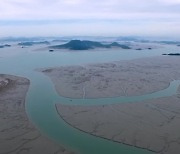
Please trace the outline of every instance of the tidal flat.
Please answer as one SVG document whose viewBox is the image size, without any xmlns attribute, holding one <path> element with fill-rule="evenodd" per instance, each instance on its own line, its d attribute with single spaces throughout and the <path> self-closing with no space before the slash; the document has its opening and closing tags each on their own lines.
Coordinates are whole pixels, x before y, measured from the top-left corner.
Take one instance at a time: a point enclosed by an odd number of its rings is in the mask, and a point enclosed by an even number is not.
<svg viewBox="0 0 180 154">
<path fill-rule="evenodd" d="M 132 96 L 145 94 L 150 93 L 164 89 L 168 87 L 170 82 L 174 80 L 179 80 L 180 78 L 180 62 L 178 57 L 163 57 L 159 56 L 159 57 L 146 58 L 136 59 L 137 60 L 118 61 L 110 63 L 102 63 L 87 65 L 82 65 L 64 66 L 56 68 L 41 69 L 42 72 L 50 77 L 54 83 L 56 89 L 59 94 L 64 97 L 73 98 L 98 98 L 109 97 L 128 96 Z"/>
<path fill-rule="evenodd" d="M 116 142 L 148 150 L 155 153 L 168 154 L 177 154 L 180 146 L 179 136 L 180 122 L 180 89 L 178 89 L 177 94 L 172 96 L 148 100 L 140 102 L 112 104 L 106 105 L 72 105 L 60 104 L 56 104 L 56 108 L 58 113 L 63 120 L 73 127 L 89 134 Z M 51 78 L 59 95 L 70 98 L 81 98 L 86 99 L 110 97 L 143 95 L 164 89 L 168 87 L 171 81 L 176 80 L 180 80 L 180 61 L 178 57 L 153 57 L 149 58 L 145 58 L 127 61 L 122 61 L 110 63 L 102 63 L 89 65 L 73 66 L 68 66 L 56 68 L 52 68 L 41 70 Z"/>
<path fill-rule="evenodd" d="M 52 153 L 61 154 L 73 154 L 73 152 L 71 152 L 48 138 L 38 130 L 30 120 L 27 115 L 25 109 L 25 99 L 30 83 L 28 79 L 20 77 L 2 74 L 0 76 L 0 153 L 3 154 L 41 154 L 39 153 L 48 154 Z"/>
</svg>

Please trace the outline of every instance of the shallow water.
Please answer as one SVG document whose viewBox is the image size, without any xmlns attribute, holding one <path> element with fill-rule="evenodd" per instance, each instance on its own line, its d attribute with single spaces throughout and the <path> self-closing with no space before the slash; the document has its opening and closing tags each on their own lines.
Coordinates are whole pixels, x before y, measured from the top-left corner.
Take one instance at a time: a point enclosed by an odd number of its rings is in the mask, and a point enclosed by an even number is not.
<svg viewBox="0 0 180 154">
<path fill-rule="evenodd" d="M 79 131 L 66 124 L 59 116 L 56 111 L 55 107 L 55 103 L 76 104 L 90 104 L 94 105 L 99 104 L 135 102 L 153 98 L 157 98 L 166 96 L 170 96 L 176 93 L 177 87 L 179 85 L 179 81 L 173 81 L 168 89 L 164 90 L 154 93 L 140 96 L 126 97 L 107 98 L 97 99 L 75 99 L 71 100 L 67 98 L 61 97 L 57 94 L 52 83 L 50 79 L 41 73 L 33 70 L 37 68 L 52 67 L 67 65 L 107 62 L 121 60 L 127 60 L 137 58 L 160 55 L 167 52 L 172 52 L 172 50 L 176 50 L 176 47 L 172 46 L 166 46 L 162 49 L 146 50 L 139 51 L 131 50 L 125 50 L 119 51 L 115 50 L 107 51 L 101 51 L 93 52 L 89 51 L 83 52 L 55 52 L 51 53 L 47 52 L 31 52 L 30 48 L 22 50 L 23 49 L 15 48 L 11 51 L 15 52 L 10 56 L 6 56 L 5 50 L 0 50 L 0 71 L 1 75 L 3 73 L 22 76 L 30 79 L 31 83 L 26 100 L 26 109 L 29 117 L 39 130 L 46 135 L 51 138 L 67 147 L 78 151 L 82 154 L 101 154 L 99 153 L 108 154 L 147 154 L 151 152 L 133 147 L 120 144 L 103 139 L 98 138 Z"/>
</svg>

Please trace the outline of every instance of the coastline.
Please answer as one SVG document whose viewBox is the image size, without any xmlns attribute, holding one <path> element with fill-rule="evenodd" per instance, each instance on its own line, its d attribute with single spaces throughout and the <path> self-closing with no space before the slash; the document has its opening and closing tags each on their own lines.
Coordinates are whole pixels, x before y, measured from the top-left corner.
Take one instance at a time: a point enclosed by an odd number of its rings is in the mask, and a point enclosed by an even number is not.
<svg viewBox="0 0 180 154">
<path fill-rule="evenodd" d="M 7 153 L 12 154 L 16 153 L 21 154 L 29 154 L 40 153 L 47 154 L 51 153 L 62 154 L 72 154 L 74 153 L 70 151 L 52 141 L 45 136 L 42 135 L 34 126 L 29 120 L 26 114 L 25 109 L 25 97 L 28 90 L 30 84 L 29 80 L 24 78 L 10 75 L 2 75 L 1 73 L 0 78 L 0 144 L 0 153 Z"/>
</svg>

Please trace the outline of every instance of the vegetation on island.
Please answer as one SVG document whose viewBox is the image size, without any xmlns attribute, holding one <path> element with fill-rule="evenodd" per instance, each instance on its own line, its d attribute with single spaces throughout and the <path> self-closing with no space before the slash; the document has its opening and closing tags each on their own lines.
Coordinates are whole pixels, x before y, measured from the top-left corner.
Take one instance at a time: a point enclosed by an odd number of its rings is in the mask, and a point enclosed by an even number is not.
<svg viewBox="0 0 180 154">
<path fill-rule="evenodd" d="M 22 42 L 18 43 L 18 45 L 23 46 L 28 46 L 39 45 L 44 44 L 48 45 L 51 44 L 47 41 L 43 41 L 37 42 L 31 41 L 29 42 Z"/>
<path fill-rule="evenodd" d="M 103 44 L 99 42 L 93 41 L 87 41 L 75 40 L 71 40 L 71 41 L 65 44 L 59 45 L 51 46 L 48 48 L 59 49 L 63 49 L 78 50 L 87 50 L 97 48 L 106 48 L 119 47 L 125 49 L 129 49 L 131 48 L 126 45 L 122 45 L 116 42 L 114 42 L 110 44 Z"/>
</svg>

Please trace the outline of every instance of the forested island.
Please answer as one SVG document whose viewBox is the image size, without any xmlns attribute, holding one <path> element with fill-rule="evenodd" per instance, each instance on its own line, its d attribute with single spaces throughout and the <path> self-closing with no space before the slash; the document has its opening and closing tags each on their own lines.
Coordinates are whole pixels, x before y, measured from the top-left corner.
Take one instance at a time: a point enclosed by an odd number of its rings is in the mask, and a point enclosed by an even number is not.
<svg viewBox="0 0 180 154">
<path fill-rule="evenodd" d="M 103 44 L 99 42 L 93 41 L 89 41 L 83 40 L 85 41 L 77 40 L 71 40 L 71 41 L 65 44 L 59 45 L 51 46 L 48 48 L 55 49 L 63 49 L 78 50 L 87 50 L 97 48 L 107 48 L 118 47 L 124 49 L 130 49 L 130 47 L 126 45 L 122 45 L 116 42 L 114 42 L 110 44 Z"/>
<path fill-rule="evenodd" d="M 7 44 L 3 45 L 0 45 L 0 48 L 11 47 L 11 45 Z"/>
<path fill-rule="evenodd" d="M 47 45 L 51 44 L 47 41 L 41 41 L 39 42 L 31 41 L 29 42 L 22 42 L 18 43 L 18 45 L 23 46 L 28 46 L 39 45 L 43 44 Z"/>
</svg>

